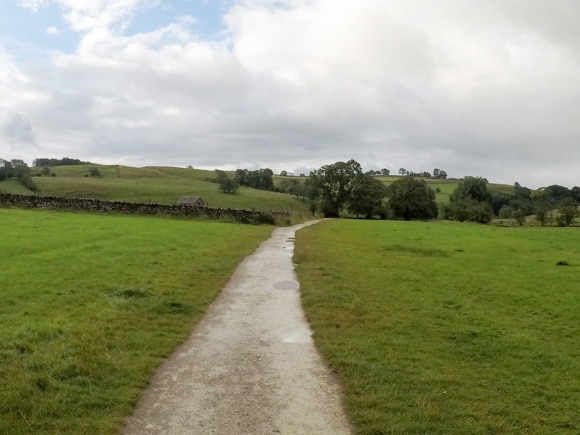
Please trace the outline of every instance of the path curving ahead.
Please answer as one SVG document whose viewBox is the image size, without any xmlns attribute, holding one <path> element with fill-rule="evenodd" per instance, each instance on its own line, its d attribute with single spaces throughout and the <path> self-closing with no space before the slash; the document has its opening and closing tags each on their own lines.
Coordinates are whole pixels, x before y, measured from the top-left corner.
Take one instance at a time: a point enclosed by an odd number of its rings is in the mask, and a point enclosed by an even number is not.
<svg viewBox="0 0 580 435">
<path fill-rule="evenodd" d="M 150 385 L 144 392 L 133 415 L 127 419 L 122 434 L 350 434 L 351 430 L 341 404 L 341 391 L 333 376 L 317 352 L 301 307 L 299 289 L 292 261 L 295 231 L 303 227 L 317 222 L 313 221 L 291 227 L 276 229 L 268 240 L 262 243 L 258 250 L 239 265 L 230 281 L 213 303 L 190 337 L 165 363 L 156 373 Z"/>
</svg>

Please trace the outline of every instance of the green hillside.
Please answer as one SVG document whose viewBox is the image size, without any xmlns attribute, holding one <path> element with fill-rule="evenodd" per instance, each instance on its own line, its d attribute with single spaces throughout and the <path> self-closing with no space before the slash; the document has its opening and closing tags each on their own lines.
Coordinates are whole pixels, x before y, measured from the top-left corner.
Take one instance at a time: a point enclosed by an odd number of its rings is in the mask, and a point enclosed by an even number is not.
<svg viewBox="0 0 580 435">
<path fill-rule="evenodd" d="M 242 187 L 237 194 L 225 194 L 219 191 L 217 184 L 212 182 L 216 175 L 213 171 L 168 167 L 150 167 L 138 168 L 116 165 L 79 165 L 77 166 L 59 166 L 50 168 L 54 176 L 33 177 L 34 181 L 42 196 L 58 196 L 91 198 L 131 202 L 174 204 L 183 196 L 200 196 L 211 207 L 269 210 L 291 210 L 299 212 L 307 212 L 307 204 L 291 195 L 257 190 Z M 31 193 L 15 182 L 11 181 L 0 183 L 0 189 L 10 193 Z M 101 177 L 89 177 L 90 168 L 98 168 Z"/>
</svg>

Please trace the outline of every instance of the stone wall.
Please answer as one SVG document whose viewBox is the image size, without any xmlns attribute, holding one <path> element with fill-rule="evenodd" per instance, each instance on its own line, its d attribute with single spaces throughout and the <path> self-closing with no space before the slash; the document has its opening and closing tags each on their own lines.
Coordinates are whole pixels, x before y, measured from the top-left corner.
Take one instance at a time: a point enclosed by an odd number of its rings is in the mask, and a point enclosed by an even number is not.
<svg viewBox="0 0 580 435">
<path fill-rule="evenodd" d="M 205 217 L 214 219 L 223 218 L 232 218 L 243 223 L 271 223 L 271 215 L 262 211 L 225 208 L 193 207 L 186 205 L 169 205 L 150 203 L 135 203 L 116 201 L 110 201 L 94 199 L 41 196 L 0 193 L 0 205 L 5 206 L 10 206 L 22 208 L 35 208 L 65 210 L 75 210 L 102 213 L 117 213 L 137 215 Z M 286 214 L 289 212 L 279 211 L 272 214 Z"/>
</svg>

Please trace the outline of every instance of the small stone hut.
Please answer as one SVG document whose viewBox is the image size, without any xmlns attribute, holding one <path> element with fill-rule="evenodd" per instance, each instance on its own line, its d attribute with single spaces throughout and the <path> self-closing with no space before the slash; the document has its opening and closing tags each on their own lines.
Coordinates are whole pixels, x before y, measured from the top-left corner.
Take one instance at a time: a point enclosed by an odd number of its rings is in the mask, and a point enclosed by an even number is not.
<svg viewBox="0 0 580 435">
<path fill-rule="evenodd" d="M 185 205 L 193 207 L 205 207 L 206 205 L 202 198 L 198 196 L 190 196 L 186 197 L 182 197 L 178 202 L 179 205 Z"/>
</svg>

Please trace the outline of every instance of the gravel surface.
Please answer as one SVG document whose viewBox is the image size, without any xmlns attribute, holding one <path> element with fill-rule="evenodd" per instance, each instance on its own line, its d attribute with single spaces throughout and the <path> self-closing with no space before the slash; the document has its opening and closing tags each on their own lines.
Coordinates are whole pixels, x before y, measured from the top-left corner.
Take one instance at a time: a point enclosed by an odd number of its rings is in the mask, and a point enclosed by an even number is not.
<svg viewBox="0 0 580 435">
<path fill-rule="evenodd" d="M 312 333 L 301 309 L 299 289 L 292 262 L 295 231 L 315 221 L 291 227 L 276 229 L 270 239 L 262 243 L 259 249 L 240 264 L 230 281 L 211 306 L 188 340 L 174 353 L 156 373 L 149 387 L 145 390 L 133 415 L 128 418 L 122 433 L 129 434 L 351 434 L 351 428 L 342 408 L 340 387 L 318 353 L 311 338 Z"/>
</svg>

